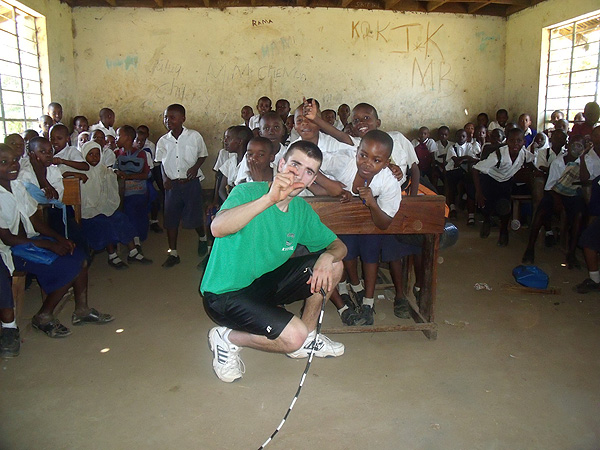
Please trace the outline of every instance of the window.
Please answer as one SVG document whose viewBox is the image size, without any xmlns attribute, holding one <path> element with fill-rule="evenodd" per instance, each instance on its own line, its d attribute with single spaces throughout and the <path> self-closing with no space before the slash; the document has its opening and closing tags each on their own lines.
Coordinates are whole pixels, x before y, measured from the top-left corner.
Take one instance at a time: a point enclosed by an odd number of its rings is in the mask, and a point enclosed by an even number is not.
<svg viewBox="0 0 600 450">
<path fill-rule="evenodd" d="M 28 13 L 0 0 L 0 136 L 3 140 L 6 135 L 13 133 L 20 133 L 29 128 L 38 129 L 38 117 L 43 114 L 42 91 L 36 25 L 36 18 Z"/>
<path fill-rule="evenodd" d="M 599 100 L 598 96 L 600 56 L 600 15 L 596 15 L 548 29 L 549 35 L 548 67 L 546 89 L 544 115 L 545 126 L 549 125 L 550 117 L 554 110 L 560 110 L 564 112 L 566 117 L 571 123 L 575 121 L 575 116 L 583 110 L 586 103 Z"/>
</svg>

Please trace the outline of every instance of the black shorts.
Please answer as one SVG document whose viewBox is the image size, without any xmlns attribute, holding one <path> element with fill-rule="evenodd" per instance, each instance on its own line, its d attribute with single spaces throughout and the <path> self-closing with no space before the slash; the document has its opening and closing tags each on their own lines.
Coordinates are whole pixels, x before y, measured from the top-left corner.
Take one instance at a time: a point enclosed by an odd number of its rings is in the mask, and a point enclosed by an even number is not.
<svg viewBox="0 0 600 450">
<path fill-rule="evenodd" d="M 240 290 L 221 294 L 216 294 L 205 292 L 203 301 L 206 312 L 211 319 L 218 324 L 232 329 L 265 336 L 269 339 L 277 339 L 294 315 L 281 306 L 311 297 L 310 286 L 307 282 L 311 276 L 305 268 L 312 268 L 320 254 L 311 254 L 290 259 L 277 269 L 263 275 L 247 287 Z"/>
</svg>

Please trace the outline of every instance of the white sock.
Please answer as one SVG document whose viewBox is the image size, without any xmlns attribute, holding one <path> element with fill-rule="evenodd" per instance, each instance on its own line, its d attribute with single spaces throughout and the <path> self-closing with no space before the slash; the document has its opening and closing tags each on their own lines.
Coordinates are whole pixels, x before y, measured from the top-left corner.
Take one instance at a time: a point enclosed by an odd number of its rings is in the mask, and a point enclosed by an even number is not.
<svg viewBox="0 0 600 450">
<path fill-rule="evenodd" d="M 9 323 L 1 322 L 1 327 L 4 328 L 11 328 L 16 329 L 17 327 L 16 320 L 13 320 L 13 321 Z"/>
<path fill-rule="evenodd" d="M 344 294 L 348 294 L 347 283 L 345 282 L 340 282 L 338 285 L 338 291 L 340 294 L 340 295 Z"/>
<path fill-rule="evenodd" d="M 470 219 L 475 217 L 475 214 L 473 213 L 469 213 L 468 216 L 469 220 Z"/>
<path fill-rule="evenodd" d="M 204 236 L 199 237 L 199 241 L 207 241 L 207 237 L 206 235 Z"/>
<path fill-rule="evenodd" d="M 176 249 L 173 250 L 171 249 L 168 250 L 169 255 L 176 257 L 178 256 L 178 253 Z"/>
<path fill-rule="evenodd" d="M 339 309 L 338 310 L 339 315 L 341 316 L 344 311 L 348 309 L 349 309 L 347 305 L 345 305 Z"/>
<path fill-rule="evenodd" d="M 136 236 L 135 238 L 134 236 L 134 244 L 137 246 L 141 245 L 140 240 L 140 238 Z"/>
<path fill-rule="evenodd" d="M 364 286 L 363 285 L 362 280 L 356 285 L 351 285 L 352 290 L 356 293 L 362 290 L 364 290 Z"/>
<path fill-rule="evenodd" d="M 551 236 L 553 235 L 553 231 L 551 229 L 550 231 L 546 231 L 545 235 L 547 236 Z"/>
<path fill-rule="evenodd" d="M 414 286 L 414 290 L 418 292 L 422 289 L 421 288 L 417 286 Z"/>
<path fill-rule="evenodd" d="M 374 303 L 374 298 L 365 298 L 367 297 L 363 298 L 363 305 L 367 305 L 373 307 Z"/>
<path fill-rule="evenodd" d="M 118 256 L 116 252 L 113 252 L 108 255 L 109 260 L 114 260 L 112 259 L 118 258 Z"/>
<path fill-rule="evenodd" d="M 451 204 L 450 206 L 450 210 L 456 210 L 456 208 L 455 204 Z"/>
<path fill-rule="evenodd" d="M 148 223 L 152 224 L 157 223 L 160 221 L 156 220 L 149 220 L 151 221 Z"/>
<path fill-rule="evenodd" d="M 600 271 L 590 271 L 589 274 L 590 279 L 596 283 L 600 283 Z"/>
<path fill-rule="evenodd" d="M 128 255 L 131 257 L 135 257 L 138 253 L 138 252 L 137 248 L 135 248 L 131 250 Z"/>
</svg>

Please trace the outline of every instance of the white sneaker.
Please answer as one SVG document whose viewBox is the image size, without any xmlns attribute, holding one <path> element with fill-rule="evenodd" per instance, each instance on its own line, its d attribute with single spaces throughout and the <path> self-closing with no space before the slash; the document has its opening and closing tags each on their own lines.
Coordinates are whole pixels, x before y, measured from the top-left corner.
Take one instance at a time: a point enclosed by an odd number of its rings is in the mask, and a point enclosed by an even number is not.
<svg viewBox="0 0 600 450">
<path fill-rule="evenodd" d="M 213 368 L 215 373 L 219 379 L 225 382 L 232 382 L 242 377 L 245 372 L 245 367 L 239 355 L 241 348 L 227 341 L 223 337 L 227 329 L 226 327 L 215 327 L 210 330 L 208 335 L 210 348 L 213 352 Z"/>
<path fill-rule="evenodd" d="M 341 343 L 333 341 L 323 334 L 319 334 L 318 338 L 315 343 L 315 331 L 313 330 L 307 337 L 302 347 L 294 352 L 286 354 L 291 358 L 299 359 L 308 357 L 314 344 L 315 347 L 314 356 L 319 357 L 336 357 L 344 354 L 345 346 Z"/>
</svg>

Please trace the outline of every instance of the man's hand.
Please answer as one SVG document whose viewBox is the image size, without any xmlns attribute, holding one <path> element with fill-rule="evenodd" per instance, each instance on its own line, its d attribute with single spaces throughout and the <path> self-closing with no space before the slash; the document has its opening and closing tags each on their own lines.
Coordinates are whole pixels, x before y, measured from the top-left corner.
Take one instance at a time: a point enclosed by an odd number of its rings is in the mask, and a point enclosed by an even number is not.
<svg viewBox="0 0 600 450">
<path fill-rule="evenodd" d="M 169 190 L 172 189 L 172 180 L 168 178 L 164 177 L 166 178 L 163 178 L 163 186 L 165 190 Z"/>
<path fill-rule="evenodd" d="M 274 203 L 277 203 L 285 199 L 293 190 L 304 187 L 303 183 L 294 181 L 297 172 L 294 167 L 288 166 L 286 173 L 278 173 L 274 178 L 270 189 L 267 195 L 270 201 Z"/>
<path fill-rule="evenodd" d="M 192 166 L 192 167 L 188 169 L 186 173 L 186 177 L 188 181 L 193 179 L 197 176 L 198 170 L 199 169 L 195 166 Z"/>
<path fill-rule="evenodd" d="M 317 260 L 313 268 L 313 274 L 306 283 L 311 285 L 311 293 L 318 293 L 322 288 L 327 294 L 333 289 L 335 285 L 333 263 L 333 255 L 324 252 Z"/>
</svg>

